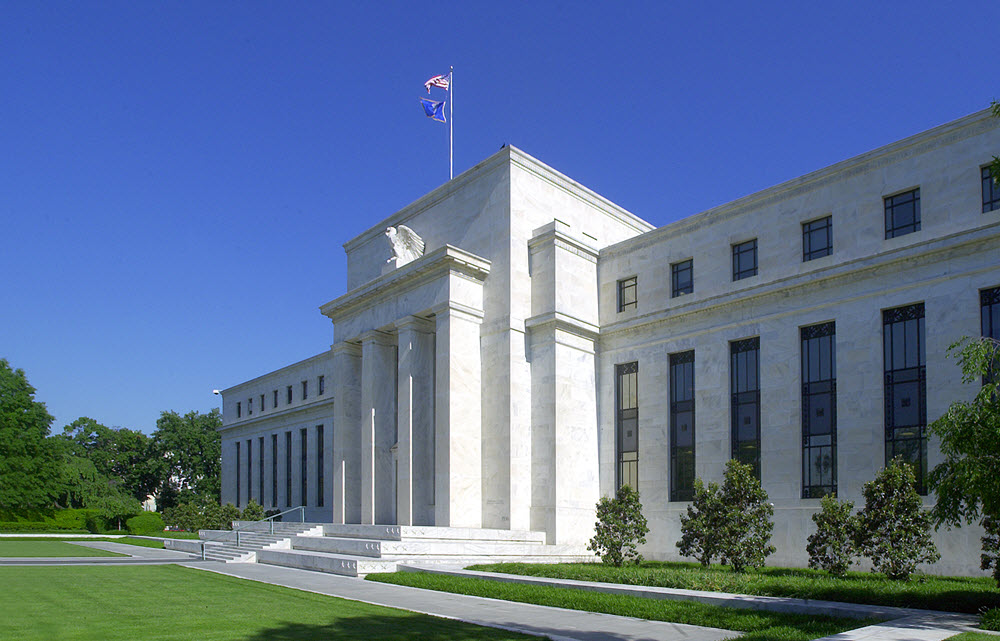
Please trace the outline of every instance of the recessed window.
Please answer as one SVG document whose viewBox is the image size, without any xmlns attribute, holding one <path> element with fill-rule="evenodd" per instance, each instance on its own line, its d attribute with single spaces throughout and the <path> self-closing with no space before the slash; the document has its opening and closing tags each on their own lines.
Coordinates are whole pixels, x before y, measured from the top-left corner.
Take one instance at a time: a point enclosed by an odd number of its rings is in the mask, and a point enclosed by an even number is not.
<svg viewBox="0 0 1000 641">
<path fill-rule="evenodd" d="M 695 355 L 693 350 L 669 356 L 670 378 L 669 390 L 670 416 L 669 436 L 670 460 L 670 501 L 691 501 L 694 496 L 695 462 L 695 426 L 694 371 Z"/>
<path fill-rule="evenodd" d="M 752 467 L 755 477 L 760 481 L 760 398 L 759 375 L 759 338 L 755 337 L 731 342 L 731 457 Z"/>
<path fill-rule="evenodd" d="M 802 224 L 803 240 L 803 262 L 830 255 L 832 251 L 832 218 L 828 216 L 821 219 Z"/>
<path fill-rule="evenodd" d="M 273 408 L 277 409 L 278 405 L 278 390 L 276 389 L 274 390 L 273 391 Z"/>
<path fill-rule="evenodd" d="M 618 311 L 622 312 L 628 309 L 633 309 L 637 307 L 637 278 L 635 276 L 618 281 Z"/>
<path fill-rule="evenodd" d="M 617 466 L 617 486 L 629 485 L 634 489 L 638 489 L 638 362 L 615 365 L 616 383 L 616 434 Z"/>
<path fill-rule="evenodd" d="M 253 413 L 253 399 L 252 397 L 248 399 L 248 406 L 247 404 L 248 410 L 248 415 L 252 415 Z"/>
<path fill-rule="evenodd" d="M 290 384 L 286 388 L 286 404 L 291 404 L 293 399 L 293 388 Z"/>
<path fill-rule="evenodd" d="M 300 496 L 300 505 L 308 505 L 308 460 L 307 456 L 308 452 L 307 441 L 307 428 L 301 428 L 300 431 Z"/>
<path fill-rule="evenodd" d="M 241 444 L 238 440 L 235 444 L 236 472 L 236 495 L 235 502 L 238 507 L 240 503 L 242 469 L 241 462 Z"/>
<path fill-rule="evenodd" d="M 302 381 L 301 383 L 302 395 L 302 400 L 306 400 L 308 397 L 308 381 Z"/>
<path fill-rule="evenodd" d="M 318 394 L 322 396 L 325 392 L 325 377 L 321 375 L 318 378 Z"/>
<path fill-rule="evenodd" d="M 261 412 L 263 412 L 265 408 L 265 395 L 261 393 L 260 398 L 260 408 Z"/>
<path fill-rule="evenodd" d="M 735 281 L 757 275 L 758 271 L 757 250 L 757 239 L 740 243 L 732 246 L 733 262 L 733 281 Z"/>
<path fill-rule="evenodd" d="M 835 323 L 827 323 L 801 328 L 801 374 L 802 378 L 801 409 L 803 448 L 802 462 L 803 468 L 803 498 L 821 498 L 828 494 L 837 495 L 837 461 L 836 438 L 837 434 L 836 397 Z"/>
<path fill-rule="evenodd" d="M 889 239 L 921 230 L 920 202 L 920 189 L 912 190 L 884 198 L 885 222 L 885 238 Z"/>
<path fill-rule="evenodd" d="M 981 323 L 982 335 L 1000 341 L 1000 287 L 988 289 L 980 290 L 981 318 Z"/>
<path fill-rule="evenodd" d="M 676 297 L 693 292 L 693 259 L 689 259 L 671 265 L 671 296 Z"/>
<path fill-rule="evenodd" d="M 927 494 L 925 482 L 928 469 L 926 423 L 926 389 L 924 303 L 883 311 L 884 384 L 885 464 L 897 457 L 912 465 L 916 480 L 916 490 L 923 495 Z"/>
<path fill-rule="evenodd" d="M 324 426 L 319 424 L 316 428 L 316 505 L 320 507 L 324 506 Z"/>
<path fill-rule="evenodd" d="M 242 407 L 241 402 L 237 401 L 236 406 L 236 413 L 238 419 L 242 416 Z"/>
<path fill-rule="evenodd" d="M 989 166 L 981 168 L 982 184 L 982 189 L 983 213 L 995 210 L 1000 210 L 1000 186 L 993 178 Z"/>
</svg>

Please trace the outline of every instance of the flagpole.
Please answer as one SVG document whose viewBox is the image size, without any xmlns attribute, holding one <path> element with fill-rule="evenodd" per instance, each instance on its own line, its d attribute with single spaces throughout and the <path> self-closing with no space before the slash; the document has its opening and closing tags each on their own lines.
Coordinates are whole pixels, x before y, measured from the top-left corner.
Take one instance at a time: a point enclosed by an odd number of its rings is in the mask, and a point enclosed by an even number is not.
<svg viewBox="0 0 1000 641">
<path fill-rule="evenodd" d="M 449 180 L 453 179 L 453 109 L 454 93 L 453 66 L 450 67 L 449 80 L 449 157 Z"/>
</svg>

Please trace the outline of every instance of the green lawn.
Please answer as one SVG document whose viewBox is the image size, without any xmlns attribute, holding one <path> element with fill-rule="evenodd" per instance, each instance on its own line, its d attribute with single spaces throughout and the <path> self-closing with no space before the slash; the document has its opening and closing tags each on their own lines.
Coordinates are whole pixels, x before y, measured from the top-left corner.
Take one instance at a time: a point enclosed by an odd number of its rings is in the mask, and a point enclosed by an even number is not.
<svg viewBox="0 0 1000 641">
<path fill-rule="evenodd" d="M 998 641 L 1000 636 L 976 632 L 966 632 L 950 637 L 945 641 Z"/>
<path fill-rule="evenodd" d="M 108 557 L 123 556 L 123 555 L 56 540 L 44 540 L 2 539 L 0 543 L 0 558 L 11 557 Z"/>
<path fill-rule="evenodd" d="M 321 639 L 356 640 L 382 639 L 448 641 L 457 639 L 538 641 L 533 637 L 280 587 L 172 565 L 148 566 L 0 567 L 0 585 L 17 587 L 0 591 L 0 639 L 17 639 L 21 641 L 125 641 L 142 640 L 257 641 L 309 641 Z"/>
<path fill-rule="evenodd" d="M 536 576 L 673 588 L 812 599 L 971 613 L 977 613 L 987 608 L 1000 607 L 1000 593 L 993 579 L 983 578 L 920 576 L 906 582 L 894 581 L 877 574 L 853 572 L 840 579 L 820 571 L 790 568 L 770 568 L 738 574 L 723 566 L 713 566 L 706 570 L 696 564 L 657 562 L 646 562 L 639 566 L 616 568 L 597 563 L 559 564 L 498 564 L 474 566 L 470 569 Z"/>
<path fill-rule="evenodd" d="M 617 595 L 573 589 L 508 583 L 483 579 L 411 572 L 399 572 L 388 574 L 369 574 L 368 580 L 449 592 L 586 611 L 726 629 L 743 633 L 740 641 L 806 641 L 873 624 L 877 620 L 863 620 L 807 615 L 787 614 L 755 610 L 721 607 L 689 601 L 658 600 L 624 595 Z"/>
</svg>

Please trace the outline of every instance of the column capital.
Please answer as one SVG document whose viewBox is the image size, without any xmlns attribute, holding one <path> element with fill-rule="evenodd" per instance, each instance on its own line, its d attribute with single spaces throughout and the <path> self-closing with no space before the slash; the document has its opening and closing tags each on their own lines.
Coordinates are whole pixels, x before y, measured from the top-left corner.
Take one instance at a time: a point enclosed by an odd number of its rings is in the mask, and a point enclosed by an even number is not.
<svg viewBox="0 0 1000 641">
<path fill-rule="evenodd" d="M 341 341 L 331 345 L 331 351 L 334 355 L 345 354 L 352 356 L 359 357 L 361 356 L 361 346 L 356 343 L 344 341 Z"/>
<path fill-rule="evenodd" d="M 397 330 L 410 330 L 423 333 L 434 333 L 434 323 L 429 320 L 411 315 L 397 320 L 394 324 Z"/>
<path fill-rule="evenodd" d="M 363 346 L 371 343 L 389 346 L 397 344 L 396 343 L 395 335 L 377 330 L 370 330 L 361 334 L 359 338 Z"/>
<path fill-rule="evenodd" d="M 478 309 L 461 304 L 454 301 L 447 301 L 431 308 L 436 317 L 448 316 L 460 318 L 477 323 L 482 323 L 484 316 L 483 310 Z"/>
</svg>

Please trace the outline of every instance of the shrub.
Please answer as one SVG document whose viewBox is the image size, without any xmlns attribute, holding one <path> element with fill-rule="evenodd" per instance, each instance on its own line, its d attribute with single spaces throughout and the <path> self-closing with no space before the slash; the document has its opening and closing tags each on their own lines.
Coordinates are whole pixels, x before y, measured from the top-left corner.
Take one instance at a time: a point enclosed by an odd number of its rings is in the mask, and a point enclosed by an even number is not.
<svg viewBox="0 0 1000 641">
<path fill-rule="evenodd" d="M 103 533 L 109 529 L 107 521 L 96 511 L 90 511 L 85 518 L 85 526 L 88 532 L 95 534 Z"/>
<path fill-rule="evenodd" d="M 597 505 L 597 514 L 598 520 L 595 525 L 595 534 L 586 548 L 593 551 L 601 558 L 603 563 L 620 567 L 627 561 L 632 561 L 637 564 L 642 561 L 642 557 L 637 551 L 637 545 L 646 543 L 645 535 L 649 530 L 646 519 L 641 512 L 642 508 L 639 498 L 639 493 L 628 485 L 623 485 L 617 492 L 615 498 L 602 497 Z"/>
<path fill-rule="evenodd" d="M 164 523 L 162 517 L 157 512 L 143 512 L 143 513 L 128 519 L 126 523 L 127 529 L 130 534 L 137 535 L 147 535 L 162 534 L 164 527 Z"/>
<path fill-rule="evenodd" d="M 265 514 L 263 509 L 255 500 L 250 499 L 247 504 L 242 513 L 242 520 L 249 521 L 257 521 L 265 518 Z"/>
<path fill-rule="evenodd" d="M 988 610 L 982 615 L 980 628 L 995 631 L 1000 631 L 1000 608 L 995 608 Z"/>
<path fill-rule="evenodd" d="M 940 556 L 930 536 L 931 516 L 921 508 L 921 499 L 914 488 L 915 478 L 912 468 L 900 458 L 896 458 L 871 481 L 864 485 L 865 506 L 858 515 L 857 545 L 860 551 L 871 559 L 874 571 L 883 573 L 891 579 L 906 580 L 915 570 L 918 563 L 934 563 Z"/>
<path fill-rule="evenodd" d="M 722 502 L 718 484 L 710 482 L 707 486 L 698 477 L 694 482 L 694 496 L 692 504 L 688 506 L 686 515 L 680 516 L 682 537 L 676 544 L 681 555 L 696 558 L 702 566 L 707 568 L 714 557 L 719 557 L 719 552 L 717 532 L 720 531 L 726 510 Z"/>
<path fill-rule="evenodd" d="M 996 581 L 999 588 L 1000 586 L 1000 519 L 990 516 L 986 516 L 980 521 L 985 530 L 985 534 L 981 539 L 982 544 L 981 565 L 981 569 L 988 570 L 992 568 L 993 572 L 992 576 Z M 1000 619 L 1000 613 L 996 616 Z"/>
<path fill-rule="evenodd" d="M 216 529 L 232 529 L 232 523 L 240 519 L 241 514 L 239 509 L 230 503 L 228 503 L 220 509 L 220 510 Z"/>
<path fill-rule="evenodd" d="M 695 498 L 686 515 L 681 516 L 682 539 L 677 543 L 682 555 L 696 557 L 706 568 L 713 557 L 718 556 L 723 564 L 729 564 L 735 572 L 741 572 L 750 567 L 762 567 L 765 559 L 777 549 L 769 543 L 773 527 L 773 506 L 768 501 L 768 496 L 754 475 L 751 467 L 731 458 L 727 463 L 721 488 L 712 482 L 706 488 L 699 478 L 695 484 Z"/>
<path fill-rule="evenodd" d="M 844 576 L 855 558 L 855 542 L 857 527 L 857 519 L 852 514 L 855 505 L 850 501 L 837 501 L 834 495 L 828 494 L 822 498 L 820 511 L 811 516 L 817 527 L 817 531 L 808 537 L 809 567 L 825 570 L 836 576 Z"/>
</svg>

